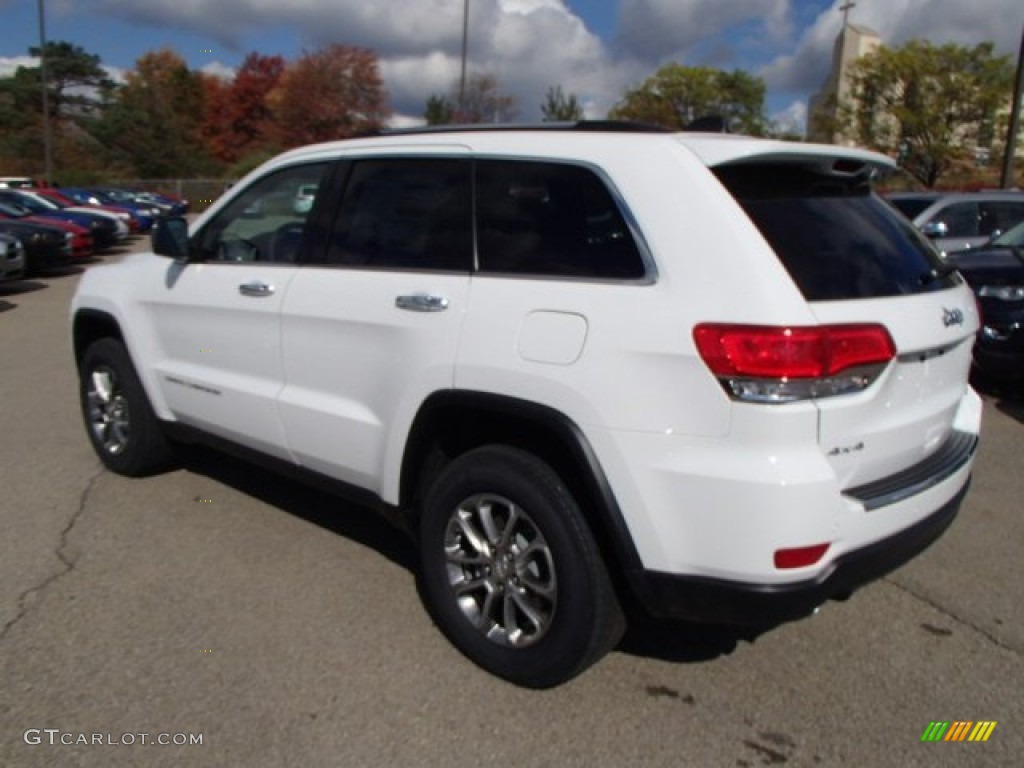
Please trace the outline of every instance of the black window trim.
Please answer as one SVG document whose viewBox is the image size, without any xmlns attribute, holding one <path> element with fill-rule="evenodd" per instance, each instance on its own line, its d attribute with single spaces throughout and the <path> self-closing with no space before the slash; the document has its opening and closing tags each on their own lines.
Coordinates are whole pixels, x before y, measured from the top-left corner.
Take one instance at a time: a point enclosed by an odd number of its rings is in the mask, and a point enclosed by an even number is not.
<svg viewBox="0 0 1024 768">
<path fill-rule="evenodd" d="M 331 232 L 340 210 L 355 164 L 359 162 L 394 160 L 450 160 L 473 163 L 473 156 L 467 153 L 403 151 L 408 147 L 401 147 L 397 153 L 390 147 L 383 151 L 347 153 L 335 159 L 335 166 L 324 182 L 330 185 L 330 194 L 317 198 L 310 220 L 315 216 L 320 241 L 309 245 L 301 255 L 308 257 L 298 261 L 300 266 L 334 270 L 469 276 L 476 273 L 478 262 L 476 246 L 475 188 L 473 166 L 470 167 L 471 187 L 470 191 L 471 223 L 472 228 L 471 261 L 469 269 L 442 269 L 431 267 L 421 267 L 328 263 L 327 258 Z"/>
<path fill-rule="evenodd" d="M 461 153 L 418 151 L 393 152 L 390 147 L 383 151 L 347 153 L 337 159 L 336 164 L 324 181 L 330 191 L 328 195 L 318 196 L 310 220 L 323 234 L 320 243 L 305 242 L 297 264 L 315 268 L 419 274 L 469 275 L 474 278 L 488 278 L 634 285 L 647 286 L 658 283 L 659 275 L 654 257 L 636 219 L 616 185 L 602 168 L 592 162 L 530 155 L 512 155 L 497 153 Z M 607 190 L 627 227 L 640 255 L 645 275 L 635 278 L 609 278 L 585 276 L 492 272 L 485 272 L 480 269 L 478 245 L 477 186 L 477 161 L 535 162 L 583 168 L 595 174 Z M 356 162 L 381 160 L 455 160 L 471 162 L 471 210 L 472 262 L 470 271 L 445 269 L 326 263 L 326 251 L 330 232 L 344 197 L 353 166 Z"/>
<path fill-rule="evenodd" d="M 474 277 L 528 280 L 572 282 L 649 286 L 657 283 L 659 276 L 655 259 L 635 217 L 618 188 L 604 169 L 591 161 L 570 159 L 538 155 L 510 155 L 498 153 L 474 153 L 474 195 L 473 199 L 474 215 L 474 254 L 477 249 L 476 230 L 477 223 L 476 210 L 476 161 L 532 162 L 568 166 L 585 169 L 595 174 L 605 187 L 628 228 L 640 255 L 644 269 L 644 275 L 637 278 L 608 278 L 589 276 L 497 272 L 481 272 L 477 261 Z"/>
<path fill-rule="evenodd" d="M 273 175 L 304 166 L 323 165 L 324 167 L 320 185 L 322 189 L 333 190 L 338 163 L 337 158 L 327 157 L 304 158 L 277 166 L 254 178 L 244 186 L 238 185 L 230 190 L 230 195 L 204 223 L 201 227 L 190 234 L 189 241 L 190 260 L 209 266 L 232 266 L 296 268 L 306 264 L 310 247 L 309 226 L 324 206 L 319 193 L 314 200 L 314 204 L 307 219 L 307 231 L 304 235 L 297 257 L 294 262 L 255 261 L 226 261 L 204 258 L 192 258 L 201 254 L 201 243 L 205 234 L 210 226 L 215 223 L 224 211 L 256 185 Z M 319 219 L 324 215 L 320 212 Z"/>
</svg>

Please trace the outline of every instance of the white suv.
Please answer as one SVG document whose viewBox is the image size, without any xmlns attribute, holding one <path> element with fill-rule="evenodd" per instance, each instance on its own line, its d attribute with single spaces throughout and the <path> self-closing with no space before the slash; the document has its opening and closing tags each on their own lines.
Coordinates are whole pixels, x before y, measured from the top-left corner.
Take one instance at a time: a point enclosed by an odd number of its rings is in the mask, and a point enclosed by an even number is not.
<svg viewBox="0 0 1024 768">
<path fill-rule="evenodd" d="M 87 271 L 72 304 L 73 338 L 87 432 L 104 463 L 115 472 L 139 476 L 166 464 L 174 444 L 201 438 L 244 449 L 264 462 L 323 478 L 406 524 L 419 542 L 423 594 L 436 623 L 465 655 L 489 671 L 522 685 L 544 687 L 570 679 L 615 645 L 624 629 L 623 600 L 661 616 L 757 624 L 799 617 L 896 567 L 928 545 L 952 522 L 967 487 L 982 409 L 967 380 L 978 316 L 971 292 L 909 225 L 869 189 L 872 175 L 891 161 L 859 150 L 713 134 L 673 134 L 586 123 L 548 128 L 409 132 L 318 145 L 287 152 L 253 172 L 189 227 L 180 218 L 160 222 L 151 252 Z M 297 193 L 315 185 L 317 193 L 307 212 L 293 205 Z"/>
</svg>

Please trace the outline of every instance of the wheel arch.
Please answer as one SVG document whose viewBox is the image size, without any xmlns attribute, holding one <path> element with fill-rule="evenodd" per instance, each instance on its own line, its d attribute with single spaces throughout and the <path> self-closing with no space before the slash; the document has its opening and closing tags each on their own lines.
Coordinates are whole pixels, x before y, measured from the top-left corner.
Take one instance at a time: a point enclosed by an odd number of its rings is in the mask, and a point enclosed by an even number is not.
<svg viewBox="0 0 1024 768">
<path fill-rule="evenodd" d="M 433 480 L 450 461 L 469 450 L 487 444 L 506 444 L 531 452 L 550 465 L 572 492 L 599 545 L 613 578 L 634 573 L 641 569 L 641 562 L 611 486 L 589 442 L 577 424 L 563 413 L 547 406 L 513 397 L 482 392 L 448 391 L 435 393 L 424 402 L 412 424 L 406 444 L 400 480 L 400 506 L 410 514 L 410 525 L 416 525 L 416 510 Z"/>
<path fill-rule="evenodd" d="M 109 313 L 101 310 L 84 308 L 76 311 L 73 321 L 72 332 L 73 349 L 76 365 L 80 370 L 86 350 L 96 341 L 102 338 L 113 338 L 125 344 L 124 336 L 116 318 Z"/>
</svg>

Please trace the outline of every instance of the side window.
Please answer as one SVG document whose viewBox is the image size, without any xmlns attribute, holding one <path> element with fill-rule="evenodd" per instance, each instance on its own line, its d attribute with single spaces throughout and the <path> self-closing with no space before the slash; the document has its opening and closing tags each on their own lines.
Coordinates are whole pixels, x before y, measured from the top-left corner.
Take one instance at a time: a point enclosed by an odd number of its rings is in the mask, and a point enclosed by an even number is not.
<svg viewBox="0 0 1024 768">
<path fill-rule="evenodd" d="M 317 190 L 327 168 L 328 163 L 313 163 L 284 169 L 257 180 L 206 225 L 199 236 L 199 248 L 207 261 L 236 262 L 292 263 L 296 261 L 305 228 L 306 220 L 312 208 Z"/>
<path fill-rule="evenodd" d="M 973 237 L 978 236 L 979 218 L 978 206 L 974 202 L 951 204 L 938 212 L 934 219 L 945 223 L 947 227 L 946 237 Z"/>
<path fill-rule="evenodd" d="M 574 276 L 594 278 L 631 279 L 644 277 L 644 263 L 628 226 L 607 187 L 592 170 L 575 165 L 527 161 L 484 160 L 477 163 L 477 243 L 481 271 L 493 273 Z"/>
<path fill-rule="evenodd" d="M 368 268 L 422 269 L 469 272 L 472 266 L 472 227 L 469 161 L 424 158 L 358 160 L 354 162 L 331 235 L 327 256 L 328 264 Z"/>
</svg>

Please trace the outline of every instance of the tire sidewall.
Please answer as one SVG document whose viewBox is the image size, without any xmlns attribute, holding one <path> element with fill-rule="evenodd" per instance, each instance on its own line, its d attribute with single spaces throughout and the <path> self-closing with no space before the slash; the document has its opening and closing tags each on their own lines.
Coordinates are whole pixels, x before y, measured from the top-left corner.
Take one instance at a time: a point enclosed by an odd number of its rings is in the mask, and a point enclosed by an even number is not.
<svg viewBox="0 0 1024 768">
<path fill-rule="evenodd" d="M 95 451 L 105 466 L 118 474 L 133 476 L 146 474 L 158 468 L 166 461 L 169 451 L 147 397 L 124 346 L 119 341 L 107 338 L 99 340 L 90 346 L 83 357 L 79 389 L 81 410 L 89 439 Z M 124 450 L 116 454 L 110 453 L 98 439 L 93 431 L 89 415 L 88 389 L 92 373 L 99 368 L 109 368 L 115 376 L 119 388 L 126 401 L 129 423 L 129 436 Z"/>
<path fill-rule="evenodd" d="M 554 473 L 530 455 L 515 449 L 487 447 L 470 452 L 452 464 L 440 477 L 427 498 L 421 521 L 420 556 L 423 585 L 434 619 L 456 647 L 482 667 L 510 681 L 533 687 L 546 687 L 570 678 L 585 666 L 592 648 L 598 617 L 596 594 L 601 585 L 596 569 L 601 566 L 597 548 L 571 495 Z M 552 555 L 557 583 L 557 602 L 551 626 L 543 637 L 525 648 L 509 648 L 490 641 L 471 625 L 458 606 L 447 577 L 444 554 L 444 539 L 450 515 L 462 501 L 477 493 L 489 493 L 505 497 L 522 508 L 544 536 Z"/>
</svg>

